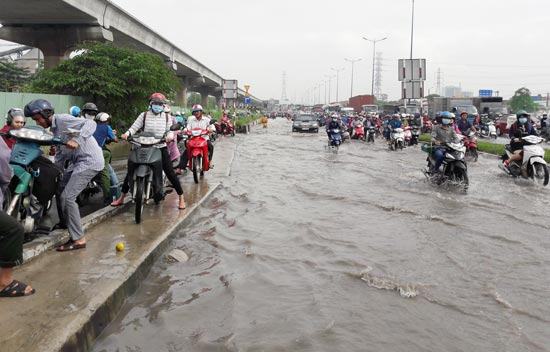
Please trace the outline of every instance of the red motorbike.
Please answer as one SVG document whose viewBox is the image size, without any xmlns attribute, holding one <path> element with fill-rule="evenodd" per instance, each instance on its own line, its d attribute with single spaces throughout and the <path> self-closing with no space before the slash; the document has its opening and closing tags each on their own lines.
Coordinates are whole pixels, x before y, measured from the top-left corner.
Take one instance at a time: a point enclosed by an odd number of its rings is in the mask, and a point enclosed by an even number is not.
<svg viewBox="0 0 550 352">
<path fill-rule="evenodd" d="M 219 122 L 215 122 L 215 126 L 218 134 L 226 136 L 227 135 L 235 136 L 235 131 L 234 126 L 232 122 L 227 115 L 224 115 Z"/>
<path fill-rule="evenodd" d="M 353 131 L 353 139 L 358 139 L 364 141 L 365 141 L 365 133 L 364 126 L 362 122 L 355 124 Z"/>
<path fill-rule="evenodd" d="M 475 133 L 472 131 L 468 131 L 464 137 L 463 135 L 463 141 L 464 145 L 466 148 L 465 158 L 468 159 L 473 160 L 475 163 L 478 159 L 477 140 Z"/>
<path fill-rule="evenodd" d="M 209 160 L 208 145 L 207 140 L 202 136 L 208 135 L 208 131 L 198 128 L 187 131 L 188 138 L 187 142 L 188 164 L 188 168 L 192 171 L 195 184 L 199 182 L 199 175 L 203 176 L 205 171 L 209 170 L 210 161 Z"/>
</svg>

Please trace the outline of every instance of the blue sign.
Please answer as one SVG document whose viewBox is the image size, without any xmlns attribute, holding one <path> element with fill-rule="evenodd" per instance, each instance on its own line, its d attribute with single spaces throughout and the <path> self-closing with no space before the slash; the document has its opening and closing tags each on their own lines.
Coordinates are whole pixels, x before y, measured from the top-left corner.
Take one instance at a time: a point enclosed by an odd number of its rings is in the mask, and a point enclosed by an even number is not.
<svg viewBox="0 0 550 352">
<path fill-rule="evenodd" d="M 492 97 L 493 95 L 493 90 L 483 89 L 485 90 L 479 90 L 479 97 Z"/>
<path fill-rule="evenodd" d="M 245 97 L 244 102 L 245 105 L 250 105 L 252 103 L 252 99 L 249 97 Z"/>
</svg>

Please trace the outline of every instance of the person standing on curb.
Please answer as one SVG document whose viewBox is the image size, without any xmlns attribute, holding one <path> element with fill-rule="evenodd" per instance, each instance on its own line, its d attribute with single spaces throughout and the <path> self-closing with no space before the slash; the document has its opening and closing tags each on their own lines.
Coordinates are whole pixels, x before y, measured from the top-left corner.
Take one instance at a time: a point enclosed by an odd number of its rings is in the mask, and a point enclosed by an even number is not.
<svg viewBox="0 0 550 352">
<path fill-rule="evenodd" d="M 18 281 L 13 278 L 13 267 L 20 265 L 23 261 L 23 251 L 24 229 L 16 220 L 0 209 L 0 297 L 18 297 L 32 295 L 36 291 L 30 286 Z M 12 177 L 12 172 L 9 163 L 11 152 L 5 142 L 0 137 L 0 204 L 3 204 L 3 194 Z"/>
<path fill-rule="evenodd" d="M 104 160 L 102 151 L 93 135 L 96 129 L 96 122 L 80 117 L 76 118 L 68 114 L 54 114 L 54 108 L 47 100 L 37 99 L 28 103 L 24 109 L 25 116 L 30 117 L 40 126 L 44 128 L 50 128 L 54 136 L 63 140 L 65 144 L 55 156 L 55 163 L 65 169 L 57 199 L 57 204 L 60 221 L 56 228 L 68 228 L 70 239 L 55 250 L 62 252 L 86 248 L 86 241 L 79 210 L 76 200 L 77 196 L 85 189 L 87 185 L 104 167 Z"/>
</svg>

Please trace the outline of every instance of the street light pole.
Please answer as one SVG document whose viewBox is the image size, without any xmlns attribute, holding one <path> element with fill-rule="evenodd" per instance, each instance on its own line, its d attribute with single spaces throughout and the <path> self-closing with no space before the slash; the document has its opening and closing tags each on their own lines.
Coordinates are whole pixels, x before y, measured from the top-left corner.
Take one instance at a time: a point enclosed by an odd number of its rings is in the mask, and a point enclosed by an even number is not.
<svg viewBox="0 0 550 352">
<path fill-rule="evenodd" d="M 336 72 L 336 101 L 338 104 L 339 100 L 339 73 L 344 70 L 344 68 L 334 69 L 336 68 L 332 68 L 330 69 Z"/>
<path fill-rule="evenodd" d="M 353 97 L 353 92 L 354 74 L 354 64 L 362 60 L 362 58 L 352 59 L 345 58 L 345 62 L 346 61 L 351 63 L 351 91 L 350 98 Z"/>
<path fill-rule="evenodd" d="M 372 68 L 372 80 L 371 91 L 371 95 L 374 96 L 374 78 L 375 64 L 376 44 L 378 42 L 383 41 L 387 39 L 387 37 L 386 37 L 379 39 L 374 39 L 374 40 L 363 37 L 364 40 L 369 41 L 373 43 L 373 49 Z"/>
<path fill-rule="evenodd" d="M 325 75 L 326 79 L 327 77 L 329 81 L 328 94 L 328 99 L 327 103 L 330 104 L 331 102 L 331 85 L 332 79 L 334 76 L 329 75 Z"/>
<path fill-rule="evenodd" d="M 411 61 L 413 58 L 413 47 L 414 29 L 414 20 L 415 4 L 415 0 L 412 0 L 412 12 L 411 31 L 411 41 L 410 56 Z"/>
</svg>

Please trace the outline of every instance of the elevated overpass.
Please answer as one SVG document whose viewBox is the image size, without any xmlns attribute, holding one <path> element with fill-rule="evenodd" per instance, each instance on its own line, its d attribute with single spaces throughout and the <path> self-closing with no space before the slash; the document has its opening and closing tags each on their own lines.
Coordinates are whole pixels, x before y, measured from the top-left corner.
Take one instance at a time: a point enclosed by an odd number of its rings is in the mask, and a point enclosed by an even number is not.
<svg viewBox="0 0 550 352">
<path fill-rule="evenodd" d="M 107 0 L 2 0 L 2 11 L 0 11 L 0 39 L 38 48 L 43 52 L 45 69 L 54 67 L 67 57 L 75 46 L 84 41 L 95 41 L 112 42 L 115 46 L 132 47 L 138 50 L 147 51 L 160 55 L 181 79 L 181 89 L 178 93 L 178 103 L 185 103 L 187 90 L 201 93 L 204 103 L 209 95 L 221 98 L 222 77 L 187 53 L 176 46 L 115 4 Z M 251 97 L 256 104 L 262 102 L 255 97 Z M 240 90 L 239 96 L 244 98 L 244 91 Z"/>
</svg>

